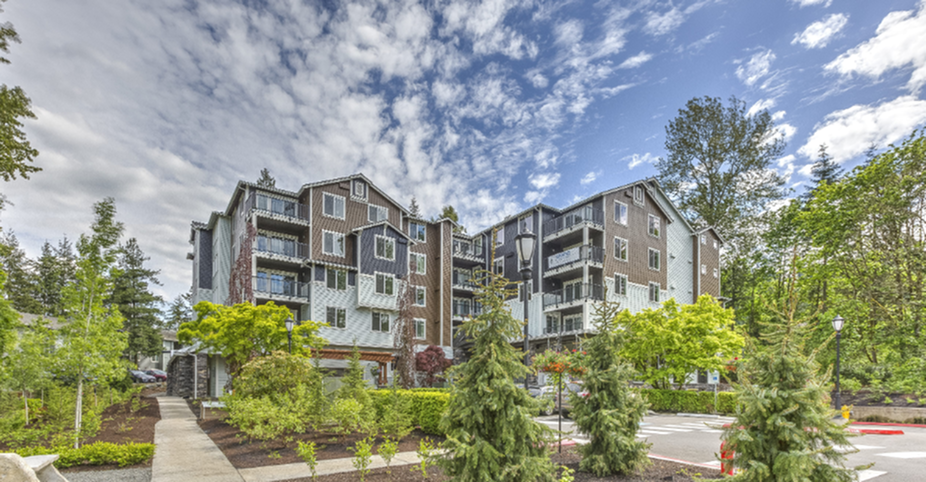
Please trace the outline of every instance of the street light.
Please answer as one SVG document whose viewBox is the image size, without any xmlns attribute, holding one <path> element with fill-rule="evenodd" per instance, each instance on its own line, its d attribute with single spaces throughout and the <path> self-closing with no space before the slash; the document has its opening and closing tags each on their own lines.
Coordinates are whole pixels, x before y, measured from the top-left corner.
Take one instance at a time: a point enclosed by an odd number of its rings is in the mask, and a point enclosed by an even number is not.
<svg viewBox="0 0 926 482">
<path fill-rule="evenodd" d="M 529 293 L 528 282 L 531 278 L 532 274 L 531 263 L 536 241 L 536 236 L 528 230 L 526 230 L 515 238 L 515 243 L 521 268 L 520 271 L 522 275 L 524 299 L 523 298 L 524 318 L 524 348 L 525 366 L 530 366 L 529 352 L 528 309 L 528 303 Z M 524 383 L 525 389 L 528 389 L 528 381 L 529 377 L 526 373 Z"/>
<path fill-rule="evenodd" d="M 286 319 L 285 323 L 286 331 L 287 329 L 288 339 L 289 353 L 292 354 L 292 333 L 294 325 L 294 321 L 291 316 Z"/>
<path fill-rule="evenodd" d="M 838 315 L 832 320 L 832 325 L 836 333 L 837 356 L 836 363 L 836 410 L 841 410 L 840 381 L 839 375 L 840 369 L 840 345 L 841 331 L 844 325 L 844 319 Z"/>
</svg>

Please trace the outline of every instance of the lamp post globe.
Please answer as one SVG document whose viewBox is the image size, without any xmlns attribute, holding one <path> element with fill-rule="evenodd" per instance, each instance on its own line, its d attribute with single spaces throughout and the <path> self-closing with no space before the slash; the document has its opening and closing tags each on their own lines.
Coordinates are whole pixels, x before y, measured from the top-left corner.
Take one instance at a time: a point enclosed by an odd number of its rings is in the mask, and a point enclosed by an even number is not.
<svg viewBox="0 0 926 482">
<path fill-rule="evenodd" d="M 288 317 L 285 322 L 285 326 L 287 331 L 288 337 L 288 343 L 289 353 L 292 354 L 292 333 L 294 325 L 294 321 L 292 317 Z"/>
<path fill-rule="evenodd" d="M 526 230 L 515 237 L 515 243 L 520 266 L 520 271 L 522 275 L 522 284 L 524 319 L 524 348 L 525 366 L 530 366 L 530 359 L 528 321 L 528 317 L 529 281 L 532 276 L 532 270 L 531 265 L 536 243 L 536 236 L 530 230 Z M 529 374 L 525 374 L 524 387 L 528 389 Z"/>
</svg>

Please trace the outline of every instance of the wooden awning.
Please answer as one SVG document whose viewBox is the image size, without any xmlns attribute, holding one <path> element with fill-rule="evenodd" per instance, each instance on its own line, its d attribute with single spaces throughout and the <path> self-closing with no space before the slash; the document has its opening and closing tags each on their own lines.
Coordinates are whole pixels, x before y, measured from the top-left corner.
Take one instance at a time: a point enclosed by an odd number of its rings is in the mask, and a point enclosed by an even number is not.
<svg viewBox="0 0 926 482">
<path fill-rule="evenodd" d="M 360 360 L 376 362 L 379 364 L 379 385 L 386 385 L 386 365 L 394 360 L 394 354 L 389 352 L 369 351 L 359 351 L 360 356 Z M 351 350 L 327 349 L 313 350 L 313 355 L 318 354 L 323 359 L 342 360 L 349 359 L 352 354 Z"/>
</svg>

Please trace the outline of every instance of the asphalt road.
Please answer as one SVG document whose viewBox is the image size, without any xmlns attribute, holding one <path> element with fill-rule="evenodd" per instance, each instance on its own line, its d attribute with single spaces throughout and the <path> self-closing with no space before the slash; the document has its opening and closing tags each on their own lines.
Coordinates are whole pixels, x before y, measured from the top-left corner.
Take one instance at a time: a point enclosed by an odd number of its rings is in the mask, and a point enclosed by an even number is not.
<svg viewBox="0 0 926 482">
<path fill-rule="evenodd" d="M 874 480 L 878 482 L 905 482 L 926 481 L 926 428 L 861 426 L 857 425 L 852 428 L 902 430 L 904 435 L 861 435 L 851 439 L 856 452 L 847 454 L 847 468 L 875 463 L 872 467 L 859 473 L 861 480 Z M 646 416 L 638 436 L 652 444 L 650 450 L 651 454 L 699 464 L 719 466 L 720 426 L 732 419 L 726 418 L 707 418 L 666 415 Z M 557 425 L 555 416 L 537 418 L 555 430 Z M 574 424 L 568 419 L 563 419 L 563 432 L 574 433 Z M 580 443 L 584 441 L 583 436 L 574 434 L 570 436 Z M 848 452 L 854 449 L 844 448 Z"/>
</svg>

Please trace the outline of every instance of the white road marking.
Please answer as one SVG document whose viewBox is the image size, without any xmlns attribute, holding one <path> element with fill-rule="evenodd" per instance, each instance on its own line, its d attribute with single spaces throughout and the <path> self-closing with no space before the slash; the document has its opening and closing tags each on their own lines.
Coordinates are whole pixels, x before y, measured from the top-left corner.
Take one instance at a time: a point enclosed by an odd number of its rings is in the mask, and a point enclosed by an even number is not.
<svg viewBox="0 0 926 482">
<path fill-rule="evenodd" d="M 693 430 L 689 428 L 684 429 L 665 427 L 667 426 L 658 426 L 653 428 L 653 429 L 657 430 L 673 432 L 690 432 Z"/>
<path fill-rule="evenodd" d="M 886 474 L 888 472 L 871 470 L 867 470 L 859 471 L 858 474 L 859 480 L 860 482 L 872 479 L 878 476 Z"/>
<path fill-rule="evenodd" d="M 672 432 L 663 432 L 652 430 L 642 430 L 638 431 L 639 434 L 650 435 L 665 435 L 670 433 Z"/>
<path fill-rule="evenodd" d="M 713 461 L 703 462 L 702 461 L 702 465 L 710 465 L 719 467 L 721 466 L 721 462 L 716 460 L 711 460 Z"/>
<path fill-rule="evenodd" d="M 890 453 L 874 454 L 880 456 L 884 456 L 894 458 L 907 459 L 922 458 L 926 458 L 926 452 L 899 452 L 895 453 Z"/>
</svg>

